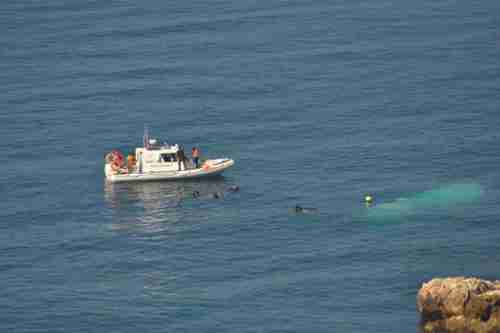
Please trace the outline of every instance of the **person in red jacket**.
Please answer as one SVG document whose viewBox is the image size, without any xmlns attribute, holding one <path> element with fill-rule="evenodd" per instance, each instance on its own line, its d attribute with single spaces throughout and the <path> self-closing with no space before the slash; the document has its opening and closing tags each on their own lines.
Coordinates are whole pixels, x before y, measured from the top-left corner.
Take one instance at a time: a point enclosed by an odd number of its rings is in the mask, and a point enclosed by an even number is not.
<svg viewBox="0 0 500 333">
<path fill-rule="evenodd" d="M 196 168 L 200 167 L 199 166 L 199 158 L 200 152 L 198 148 L 197 147 L 193 147 L 192 150 L 192 160 L 195 167 Z"/>
</svg>

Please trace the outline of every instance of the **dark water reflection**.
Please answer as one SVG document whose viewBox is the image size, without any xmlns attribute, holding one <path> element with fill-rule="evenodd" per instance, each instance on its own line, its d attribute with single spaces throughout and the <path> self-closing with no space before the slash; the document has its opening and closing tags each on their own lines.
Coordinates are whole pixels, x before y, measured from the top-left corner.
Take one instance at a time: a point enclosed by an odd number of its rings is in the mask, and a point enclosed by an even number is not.
<svg viewBox="0 0 500 333">
<path fill-rule="evenodd" d="M 110 207 L 113 215 L 111 230 L 136 230 L 141 232 L 150 233 L 169 231 L 175 232 L 192 227 L 189 223 L 181 223 L 188 214 L 193 214 L 191 207 L 194 203 L 212 201 L 214 193 L 222 194 L 219 199 L 223 199 L 224 192 L 230 186 L 222 176 L 210 179 L 186 181 L 166 182 L 120 183 L 116 184 L 104 183 L 104 196 L 106 204 Z M 196 198 L 192 197 L 194 192 L 198 192 L 200 196 Z M 200 206 L 198 210 L 200 215 L 204 208 Z"/>
<path fill-rule="evenodd" d="M 193 198 L 193 193 L 197 191 L 203 196 L 208 196 L 214 193 L 222 193 L 229 186 L 225 181 L 223 176 L 204 180 L 199 180 L 168 182 L 148 182 L 126 183 L 117 183 L 115 184 L 106 182 L 104 185 L 104 194 L 107 204 L 113 209 L 118 209 L 128 207 L 132 204 L 142 206 L 145 210 L 156 209 L 159 207 L 176 207 L 180 205 L 183 200 Z"/>
</svg>

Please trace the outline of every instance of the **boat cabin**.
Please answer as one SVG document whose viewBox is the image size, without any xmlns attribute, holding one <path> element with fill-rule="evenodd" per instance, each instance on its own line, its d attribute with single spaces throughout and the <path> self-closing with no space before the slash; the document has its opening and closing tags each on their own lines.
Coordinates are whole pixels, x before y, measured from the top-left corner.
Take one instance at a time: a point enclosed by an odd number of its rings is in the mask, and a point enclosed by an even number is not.
<svg viewBox="0 0 500 333">
<path fill-rule="evenodd" d="M 149 139 L 149 143 L 146 147 L 136 148 L 135 153 L 137 171 L 145 173 L 154 172 L 174 171 L 178 171 L 178 166 L 177 153 L 180 148 L 178 145 L 159 144 L 156 139 Z M 184 165 L 181 163 L 181 170 L 184 170 Z M 186 157 L 186 168 L 189 162 Z"/>
</svg>

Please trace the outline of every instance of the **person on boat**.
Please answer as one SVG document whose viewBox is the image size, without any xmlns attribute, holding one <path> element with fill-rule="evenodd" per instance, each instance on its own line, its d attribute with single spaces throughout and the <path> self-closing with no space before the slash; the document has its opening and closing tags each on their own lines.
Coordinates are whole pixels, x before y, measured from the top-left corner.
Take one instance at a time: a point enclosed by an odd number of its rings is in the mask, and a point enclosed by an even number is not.
<svg viewBox="0 0 500 333">
<path fill-rule="evenodd" d="M 127 167 L 130 173 L 135 167 L 136 161 L 135 159 L 135 156 L 133 154 L 129 154 L 127 157 Z"/>
<path fill-rule="evenodd" d="M 196 168 L 200 167 L 199 166 L 199 158 L 200 152 L 198 148 L 197 147 L 193 147 L 192 150 L 192 160 L 195 167 Z"/>
<path fill-rule="evenodd" d="M 178 163 L 178 171 L 184 170 L 186 169 L 185 158 L 186 160 L 185 156 L 184 151 L 182 147 L 179 147 L 179 148 L 176 153 L 176 155 Z M 182 163 L 183 167 L 181 169 L 181 165 Z"/>
<path fill-rule="evenodd" d="M 143 172 L 143 155 L 142 150 L 139 154 L 138 170 L 141 175 Z"/>
</svg>

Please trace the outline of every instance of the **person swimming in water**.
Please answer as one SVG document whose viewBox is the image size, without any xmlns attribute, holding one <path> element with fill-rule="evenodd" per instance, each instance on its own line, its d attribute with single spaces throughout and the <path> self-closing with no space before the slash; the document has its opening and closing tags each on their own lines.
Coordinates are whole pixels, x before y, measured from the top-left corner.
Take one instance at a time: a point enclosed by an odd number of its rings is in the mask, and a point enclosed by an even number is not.
<svg viewBox="0 0 500 333">
<path fill-rule="evenodd" d="M 316 213 L 318 210 L 315 208 L 308 208 L 297 205 L 296 205 L 294 209 L 296 213 Z"/>
<path fill-rule="evenodd" d="M 238 192 L 239 190 L 239 186 L 235 185 L 230 186 L 227 190 L 229 192 Z"/>
<path fill-rule="evenodd" d="M 224 197 L 224 192 L 221 191 L 215 192 L 207 196 L 208 195 L 204 195 L 202 196 L 200 192 L 196 190 L 192 192 L 192 197 L 197 199 L 198 198 L 207 198 L 219 199 Z M 238 192 L 239 190 L 239 186 L 235 185 L 233 185 L 226 189 L 227 192 Z"/>
<path fill-rule="evenodd" d="M 221 192 L 215 192 L 212 194 L 212 198 L 217 199 L 219 199 L 223 197 L 223 193 Z"/>
</svg>

